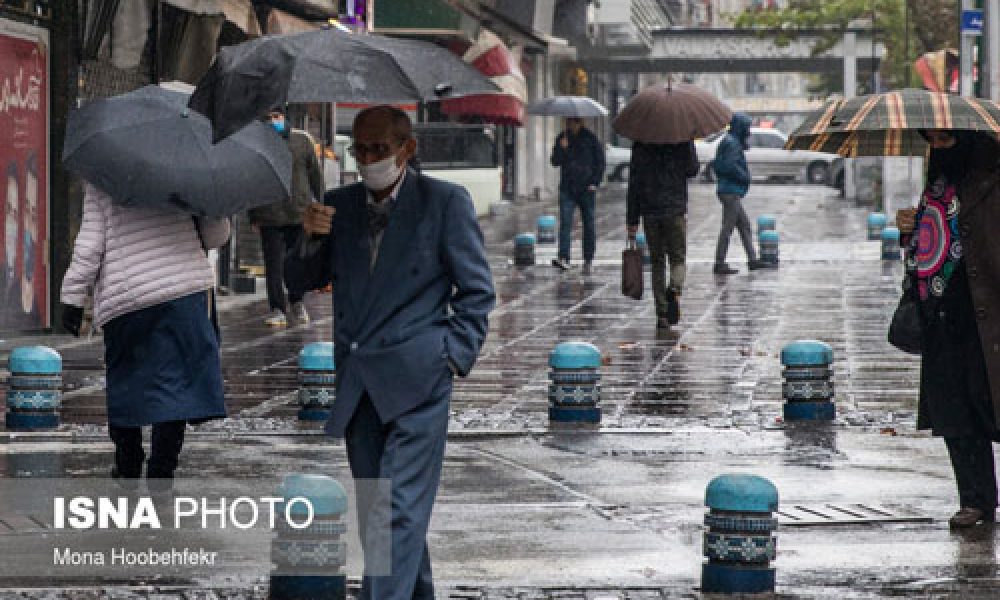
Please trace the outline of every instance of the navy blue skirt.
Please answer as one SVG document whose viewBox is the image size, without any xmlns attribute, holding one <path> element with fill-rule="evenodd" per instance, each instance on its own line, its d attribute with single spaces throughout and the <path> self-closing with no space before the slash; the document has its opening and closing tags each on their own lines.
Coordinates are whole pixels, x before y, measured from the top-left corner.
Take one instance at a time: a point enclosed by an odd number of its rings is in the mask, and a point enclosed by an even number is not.
<svg viewBox="0 0 1000 600">
<path fill-rule="evenodd" d="M 104 325 L 105 356 L 107 371 L 107 411 L 110 424 L 116 426 L 141 426 L 170 421 L 198 422 L 226 416 L 218 337 L 208 313 L 208 292 L 200 292 L 117 317 Z"/>
</svg>

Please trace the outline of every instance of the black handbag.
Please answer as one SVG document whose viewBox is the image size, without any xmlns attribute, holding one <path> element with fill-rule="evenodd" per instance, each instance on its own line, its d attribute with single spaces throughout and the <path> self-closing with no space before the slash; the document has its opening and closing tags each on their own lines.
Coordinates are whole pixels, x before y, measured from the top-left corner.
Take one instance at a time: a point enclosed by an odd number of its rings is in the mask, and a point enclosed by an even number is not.
<svg viewBox="0 0 1000 600">
<path fill-rule="evenodd" d="M 920 355 L 922 351 L 922 325 L 919 302 L 915 293 L 915 285 L 905 286 L 889 326 L 888 333 L 888 340 L 890 344 L 907 353 Z"/>
</svg>

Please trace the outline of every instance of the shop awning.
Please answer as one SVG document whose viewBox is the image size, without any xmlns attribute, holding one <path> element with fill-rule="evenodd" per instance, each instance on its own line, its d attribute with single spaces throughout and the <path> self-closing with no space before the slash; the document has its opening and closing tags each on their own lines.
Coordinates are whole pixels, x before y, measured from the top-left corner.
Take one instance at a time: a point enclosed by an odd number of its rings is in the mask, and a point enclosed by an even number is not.
<svg viewBox="0 0 1000 600">
<path fill-rule="evenodd" d="M 201 15 L 213 15 L 224 14 L 227 22 L 232 23 L 249 37 L 259 37 L 262 33 L 253 7 L 250 0 L 165 0 L 165 3 L 194 14 Z"/>
<path fill-rule="evenodd" d="M 452 48 L 463 55 L 463 60 L 475 67 L 504 91 L 500 94 L 490 94 L 469 96 L 443 100 L 441 104 L 442 113 L 458 116 L 476 116 L 493 123 L 522 126 L 524 118 L 524 107 L 527 96 L 525 79 L 520 67 L 520 50 L 513 51 L 504 44 L 502 40 L 490 31 L 482 29 L 475 43 L 462 52 L 461 48 Z"/>
</svg>

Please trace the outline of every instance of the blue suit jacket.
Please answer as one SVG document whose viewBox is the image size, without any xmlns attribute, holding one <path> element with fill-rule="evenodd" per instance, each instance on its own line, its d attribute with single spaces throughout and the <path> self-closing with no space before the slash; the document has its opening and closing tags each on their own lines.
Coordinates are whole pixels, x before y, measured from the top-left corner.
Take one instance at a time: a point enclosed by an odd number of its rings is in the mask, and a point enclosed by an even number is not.
<svg viewBox="0 0 1000 600">
<path fill-rule="evenodd" d="M 432 392 L 443 376 L 451 377 L 449 361 L 461 376 L 467 375 L 475 363 L 488 329 L 488 315 L 495 305 L 495 295 L 481 231 L 470 196 L 465 188 L 408 171 L 383 236 L 373 272 L 369 274 L 370 248 L 366 189 L 359 183 L 327 192 L 323 202 L 336 208 L 329 240 L 328 266 L 333 287 L 335 357 L 337 372 L 337 397 L 325 431 L 336 436 L 342 436 L 364 392 L 368 392 L 382 422 L 390 421 L 431 398 Z"/>
</svg>

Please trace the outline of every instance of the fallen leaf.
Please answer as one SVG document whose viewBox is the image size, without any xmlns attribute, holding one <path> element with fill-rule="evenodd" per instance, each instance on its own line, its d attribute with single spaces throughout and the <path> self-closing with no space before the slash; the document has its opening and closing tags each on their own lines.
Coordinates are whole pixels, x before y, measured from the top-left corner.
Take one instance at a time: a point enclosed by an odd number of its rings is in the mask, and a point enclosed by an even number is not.
<svg viewBox="0 0 1000 600">
<path fill-rule="evenodd" d="M 690 351 L 692 348 L 686 344 L 683 344 L 683 343 L 679 345 L 680 350 L 685 351 Z"/>
<path fill-rule="evenodd" d="M 884 435 L 895 436 L 897 435 L 897 431 L 892 427 L 884 427 L 880 429 L 880 433 Z"/>
<path fill-rule="evenodd" d="M 601 363 L 606 366 L 612 364 L 612 357 L 609 355 L 604 355 L 602 358 Z"/>
<path fill-rule="evenodd" d="M 740 348 L 739 352 L 741 356 L 751 356 L 752 354 L 752 350 L 748 348 Z"/>
</svg>

